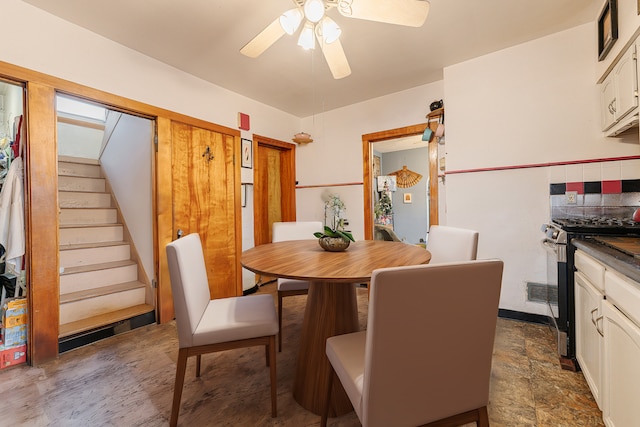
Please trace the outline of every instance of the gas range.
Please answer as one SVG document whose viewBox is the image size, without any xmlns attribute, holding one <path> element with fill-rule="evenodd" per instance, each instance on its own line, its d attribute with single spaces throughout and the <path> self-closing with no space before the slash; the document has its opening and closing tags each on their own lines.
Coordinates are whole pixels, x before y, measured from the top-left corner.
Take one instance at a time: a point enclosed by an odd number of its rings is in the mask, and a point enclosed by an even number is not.
<svg viewBox="0 0 640 427">
<path fill-rule="evenodd" d="M 620 217 L 596 216 L 590 217 L 577 217 L 555 218 L 551 221 L 564 231 L 574 233 L 599 234 L 625 234 L 640 235 L 640 222 L 635 222 L 632 218 Z"/>
</svg>

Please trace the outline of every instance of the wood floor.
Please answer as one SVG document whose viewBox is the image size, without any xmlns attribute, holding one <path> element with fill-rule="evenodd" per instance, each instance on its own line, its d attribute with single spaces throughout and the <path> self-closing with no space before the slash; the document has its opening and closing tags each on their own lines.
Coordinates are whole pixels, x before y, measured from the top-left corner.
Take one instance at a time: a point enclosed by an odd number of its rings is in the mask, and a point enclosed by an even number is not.
<svg viewBox="0 0 640 427">
<path fill-rule="evenodd" d="M 177 355 L 177 336 L 174 322 L 163 325 L 149 325 L 63 354 L 55 361 L 36 368 L 24 365 L 0 371 L 0 426 L 166 426 L 170 414 Z M 299 332 L 306 296 L 285 298 L 283 350 L 277 357 L 278 397 L 278 418 L 270 418 L 269 373 L 264 362 L 264 350 L 260 348 L 238 350 L 203 356 L 202 377 L 195 379 L 195 357 L 188 363 L 179 421 L 180 426 L 317 426 L 321 418 L 303 409 L 294 401 L 291 393 Z M 504 426 L 602 426 L 601 415 L 581 374 L 562 370 L 554 352 L 553 337 L 548 327 L 499 319 L 495 346 L 489 408 L 490 423 L 493 427 Z M 330 420 L 330 426 L 360 426 L 357 417 L 352 412 Z M 363 288 L 357 290 L 361 327 L 366 325 L 367 290 Z M 275 293 L 275 284 L 267 284 L 259 292 Z"/>
</svg>

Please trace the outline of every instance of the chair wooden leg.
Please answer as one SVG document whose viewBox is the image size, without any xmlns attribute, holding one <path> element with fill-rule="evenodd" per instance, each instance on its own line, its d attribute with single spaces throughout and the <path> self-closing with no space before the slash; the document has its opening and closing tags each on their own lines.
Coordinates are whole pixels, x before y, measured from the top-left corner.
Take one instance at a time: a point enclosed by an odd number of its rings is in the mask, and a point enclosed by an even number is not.
<svg viewBox="0 0 640 427">
<path fill-rule="evenodd" d="M 268 343 L 267 348 L 269 355 L 270 379 L 271 385 L 271 389 L 272 417 L 277 417 L 277 386 L 276 363 L 275 340 L 275 336 L 271 336 Z"/>
<path fill-rule="evenodd" d="M 201 356 L 199 353 L 196 357 L 196 377 L 200 377 L 201 367 Z"/>
<path fill-rule="evenodd" d="M 279 350 L 277 351 L 281 352 L 282 350 L 282 326 L 283 298 L 281 292 L 278 291 L 278 309 L 279 331 L 278 336 L 279 346 Z"/>
<path fill-rule="evenodd" d="M 478 409 L 479 415 L 479 417 L 477 423 L 478 427 L 488 427 L 490 426 L 489 422 L 488 411 L 486 406 L 483 407 Z"/>
<path fill-rule="evenodd" d="M 181 398 L 186 369 L 188 354 L 188 349 L 182 347 L 179 351 L 176 370 L 176 376 L 175 380 L 173 400 L 170 421 L 170 426 L 173 427 L 177 426 L 177 423 L 180 407 Z"/>
<path fill-rule="evenodd" d="M 268 345 L 266 345 L 265 348 L 265 354 L 266 366 L 269 367 L 270 365 L 270 350 Z"/>
<path fill-rule="evenodd" d="M 458 414 L 420 426 L 421 427 L 448 427 L 464 425 L 471 423 L 475 423 L 479 427 L 489 427 L 489 422 L 487 408 L 486 406 Z"/>
<path fill-rule="evenodd" d="M 333 368 L 331 368 L 329 378 L 327 382 L 327 386 L 324 392 L 324 399 L 322 412 L 321 417 L 320 427 L 326 427 L 327 424 L 330 405 L 331 396 L 331 392 L 333 383 L 334 373 Z"/>
</svg>

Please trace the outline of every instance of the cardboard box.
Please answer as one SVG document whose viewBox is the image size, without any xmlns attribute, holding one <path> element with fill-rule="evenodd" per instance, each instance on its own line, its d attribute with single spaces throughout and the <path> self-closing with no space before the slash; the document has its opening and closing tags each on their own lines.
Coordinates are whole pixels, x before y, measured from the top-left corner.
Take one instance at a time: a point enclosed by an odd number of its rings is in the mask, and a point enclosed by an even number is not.
<svg viewBox="0 0 640 427">
<path fill-rule="evenodd" d="M 27 302 L 26 298 L 19 298 L 12 300 L 6 301 L 3 308 L 3 313 L 2 322 L 4 328 L 10 328 L 21 325 L 27 325 Z"/>
<path fill-rule="evenodd" d="M 9 328 L 3 328 L 3 341 L 5 348 L 9 348 L 19 346 L 26 344 L 27 338 L 27 329 L 26 325 L 20 325 Z"/>
<path fill-rule="evenodd" d="M 0 346 L 2 349 L 0 352 L 0 369 L 6 368 L 12 366 L 23 363 L 26 363 L 26 344 L 17 347 L 5 348 L 4 346 Z"/>
</svg>

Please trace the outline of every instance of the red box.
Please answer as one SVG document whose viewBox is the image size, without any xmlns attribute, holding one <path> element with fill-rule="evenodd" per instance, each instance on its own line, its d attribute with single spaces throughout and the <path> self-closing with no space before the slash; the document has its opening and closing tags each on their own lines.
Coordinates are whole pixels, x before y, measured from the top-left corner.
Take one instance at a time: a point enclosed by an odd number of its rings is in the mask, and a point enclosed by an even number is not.
<svg viewBox="0 0 640 427">
<path fill-rule="evenodd" d="M 20 346 L 8 348 L 0 347 L 0 348 L 4 348 L 0 352 L 0 369 L 6 368 L 12 366 L 23 363 L 26 363 L 26 344 Z"/>
</svg>

